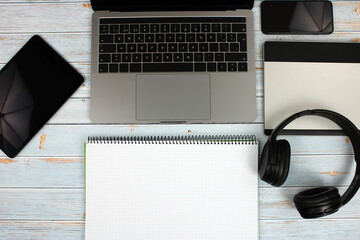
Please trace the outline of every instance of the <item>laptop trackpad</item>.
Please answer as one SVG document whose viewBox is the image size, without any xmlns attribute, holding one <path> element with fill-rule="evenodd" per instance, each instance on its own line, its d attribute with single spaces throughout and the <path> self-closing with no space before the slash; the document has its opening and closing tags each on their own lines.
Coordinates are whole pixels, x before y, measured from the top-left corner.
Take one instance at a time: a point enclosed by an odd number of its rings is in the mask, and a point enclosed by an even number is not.
<svg viewBox="0 0 360 240">
<path fill-rule="evenodd" d="M 137 75 L 136 82 L 136 120 L 210 120 L 210 76 L 207 74 L 181 74 L 175 75 L 168 74 L 164 75 Z"/>
</svg>

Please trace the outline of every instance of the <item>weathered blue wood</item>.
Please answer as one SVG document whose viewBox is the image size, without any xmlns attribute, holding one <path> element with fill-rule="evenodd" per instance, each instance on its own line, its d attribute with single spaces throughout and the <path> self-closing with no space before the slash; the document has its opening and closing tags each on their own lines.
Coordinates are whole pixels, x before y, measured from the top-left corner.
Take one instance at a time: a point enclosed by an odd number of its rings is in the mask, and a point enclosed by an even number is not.
<svg viewBox="0 0 360 240">
<path fill-rule="evenodd" d="M 33 139 L 24 149 L 19 155 L 25 157 L 33 156 L 54 157 L 64 157 L 62 156 L 72 157 L 83 156 L 83 144 L 89 135 L 102 136 L 124 135 L 141 136 L 186 135 L 232 135 L 237 134 L 252 135 L 256 135 L 260 144 L 258 149 L 261 149 L 267 138 L 263 133 L 263 124 L 214 124 L 172 125 L 155 124 L 153 125 L 46 125 Z M 347 137 L 343 136 L 331 136 L 327 137 L 319 136 L 286 136 L 292 147 L 292 153 L 296 155 L 301 154 L 352 154 L 352 149 Z M 43 133 L 46 137 L 42 148 L 40 148 L 41 136 Z M 1 157 L 6 155 L 0 154 Z"/>
<path fill-rule="evenodd" d="M 32 189 L 13 188 L 9 189 L 0 189 L 0 220 L 17 220 L 40 221 L 69 220 L 79 221 L 85 219 L 85 189 Z M 280 188 L 260 188 L 259 195 L 259 220 L 302 220 L 293 203 L 293 198 L 295 194 L 307 188 L 303 187 L 284 187 Z M 356 195 L 352 201 L 335 214 L 321 219 L 360 219 L 360 196 Z M 340 187 L 338 192 L 343 193 L 346 187 Z"/>
<path fill-rule="evenodd" d="M 254 10 L 255 22 L 256 63 L 257 75 L 257 119 L 255 123 L 247 124 L 141 125 L 93 125 L 88 117 L 90 96 L 90 21 L 92 10 L 88 1 L 71 0 L 0 0 L 0 69 L 34 33 L 39 33 L 85 76 L 86 82 L 30 143 L 16 159 L 3 159 L 4 155 L 0 153 L 0 239 L 84 239 L 84 182 L 83 143 L 89 135 L 157 135 L 256 134 L 259 140 L 261 150 L 266 138 L 263 134 L 263 95 L 262 42 L 270 40 L 293 41 L 317 41 L 360 42 L 360 1 L 333 1 L 335 20 L 335 33 L 324 36 L 293 36 L 263 35 L 260 30 L 259 5 L 261 1 L 256 1 Z M 289 136 L 293 157 L 289 176 L 283 188 L 274 188 L 262 182 L 259 183 L 260 233 L 261 239 L 360 239 L 358 227 L 360 223 L 360 200 L 358 195 L 346 206 L 337 213 L 325 219 L 313 220 L 300 219 L 291 200 L 294 194 L 308 186 L 329 185 L 341 186 L 340 191 L 344 191 L 351 180 L 354 172 L 354 165 L 351 146 L 347 138 L 343 136 L 328 137 L 324 136 L 302 137 Z"/>
<path fill-rule="evenodd" d="M 83 157 L 46 157 L 42 158 L 34 157 L 18 157 L 14 159 L 0 158 L 0 187 L 11 188 L 84 188 L 84 166 Z M 352 155 L 301 155 L 297 156 L 292 156 L 290 170 L 288 178 L 283 186 L 290 187 L 313 186 L 329 185 L 336 186 L 348 186 L 354 176 L 355 168 L 355 163 Z M 271 186 L 259 180 L 259 186 L 262 188 L 272 188 Z"/>
</svg>

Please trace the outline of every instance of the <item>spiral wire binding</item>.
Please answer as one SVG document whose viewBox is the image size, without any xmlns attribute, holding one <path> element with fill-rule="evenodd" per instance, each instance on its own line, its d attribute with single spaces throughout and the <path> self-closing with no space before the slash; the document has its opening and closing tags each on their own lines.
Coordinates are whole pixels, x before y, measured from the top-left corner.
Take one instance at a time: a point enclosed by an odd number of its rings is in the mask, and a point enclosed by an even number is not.
<svg viewBox="0 0 360 240">
<path fill-rule="evenodd" d="M 256 136 L 252 135 L 198 135 L 196 136 L 122 136 L 114 137 L 116 136 L 100 137 L 88 137 L 87 144 L 211 144 L 240 145 L 257 145 Z"/>
</svg>

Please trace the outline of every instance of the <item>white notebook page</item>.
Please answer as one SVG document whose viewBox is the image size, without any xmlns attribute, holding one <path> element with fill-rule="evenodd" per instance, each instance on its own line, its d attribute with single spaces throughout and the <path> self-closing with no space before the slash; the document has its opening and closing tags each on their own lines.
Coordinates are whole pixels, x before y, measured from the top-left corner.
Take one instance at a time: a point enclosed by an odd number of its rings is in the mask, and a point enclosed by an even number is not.
<svg viewBox="0 0 360 240">
<path fill-rule="evenodd" d="M 86 215 L 85 238 L 89 240 L 121 239 L 132 240 L 144 239 L 159 240 L 202 239 L 206 240 L 217 239 L 258 239 L 258 178 L 257 174 L 258 158 L 258 144 L 138 144 L 104 144 L 86 143 Z"/>
</svg>

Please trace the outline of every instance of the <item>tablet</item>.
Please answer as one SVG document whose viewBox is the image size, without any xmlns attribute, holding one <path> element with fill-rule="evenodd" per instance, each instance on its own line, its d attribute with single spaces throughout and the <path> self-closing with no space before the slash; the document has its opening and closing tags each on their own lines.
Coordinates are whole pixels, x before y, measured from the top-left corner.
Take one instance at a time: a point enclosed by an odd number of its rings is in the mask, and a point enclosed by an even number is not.
<svg viewBox="0 0 360 240">
<path fill-rule="evenodd" d="M 8 63 L 4 67 L 0 72 L 0 149 L 9 157 L 14 158 L 56 112 L 84 81 L 84 78 L 51 47 L 39 36 L 35 35 L 30 39 Z"/>
</svg>

